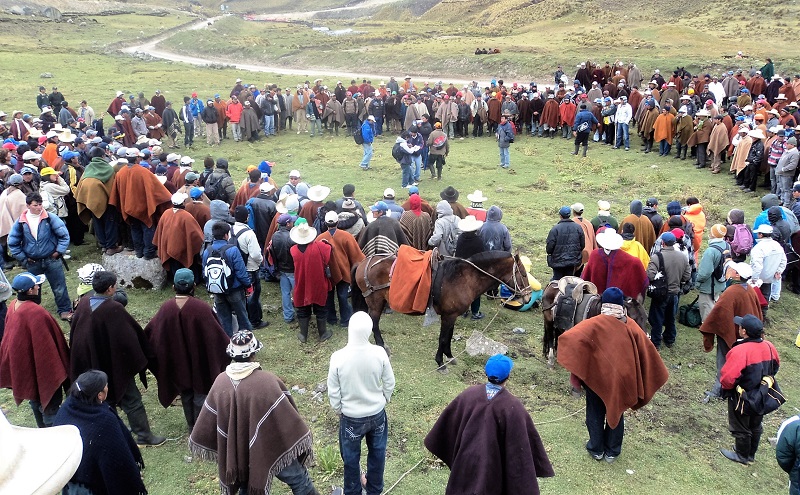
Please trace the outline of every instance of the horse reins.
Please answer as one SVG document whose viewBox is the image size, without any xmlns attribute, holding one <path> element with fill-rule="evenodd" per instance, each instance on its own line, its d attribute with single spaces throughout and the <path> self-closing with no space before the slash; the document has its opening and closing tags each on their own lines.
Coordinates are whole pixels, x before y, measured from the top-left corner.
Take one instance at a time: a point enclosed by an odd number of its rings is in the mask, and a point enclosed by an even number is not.
<svg viewBox="0 0 800 495">
<path fill-rule="evenodd" d="M 517 260 L 514 260 L 512 268 L 512 279 L 514 283 L 514 287 L 512 291 L 512 295 L 504 301 L 508 302 L 518 295 L 524 295 L 532 293 L 532 290 L 529 284 L 524 287 L 520 288 L 517 279 L 517 274 L 519 270 L 517 266 Z M 490 277 L 499 283 L 508 287 L 507 283 L 494 275 L 479 267 L 474 263 L 468 259 L 460 258 L 454 256 L 442 255 L 442 259 L 449 259 L 458 260 L 467 263 L 480 272 Z"/>
</svg>

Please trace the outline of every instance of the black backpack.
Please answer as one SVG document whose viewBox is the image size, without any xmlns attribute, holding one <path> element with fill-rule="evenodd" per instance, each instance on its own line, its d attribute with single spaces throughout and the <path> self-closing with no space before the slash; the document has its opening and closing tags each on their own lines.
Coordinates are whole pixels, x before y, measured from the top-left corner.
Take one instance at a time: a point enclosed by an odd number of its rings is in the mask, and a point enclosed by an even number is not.
<svg viewBox="0 0 800 495">
<path fill-rule="evenodd" d="M 364 140 L 360 127 L 356 128 L 354 134 L 353 133 L 354 140 L 356 144 L 361 145 L 364 143 Z"/>
<path fill-rule="evenodd" d="M 652 298 L 664 298 L 669 294 L 668 289 L 668 281 L 664 267 L 664 263 L 663 254 L 659 251 L 656 255 L 658 257 L 659 263 L 658 264 L 659 268 L 655 277 L 650 280 L 647 290 L 647 295 Z"/>
<path fill-rule="evenodd" d="M 391 153 L 392 153 L 392 157 L 399 163 L 401 163 L 401 162 L 406 154 L 406 153 L 402 148 L 401 143 L 397 142 L 393 146 Z"/>
<path fill-rule="evenodd" d="M 212 174 L 205 180 L 204 191 L 205 195 L 211 200 L 219 199 L 220 200 L 227 201 L 227 195 L 222 186 L 222 182 L 225 176 L 221 174 L 216 175 Z"/>
</svg>

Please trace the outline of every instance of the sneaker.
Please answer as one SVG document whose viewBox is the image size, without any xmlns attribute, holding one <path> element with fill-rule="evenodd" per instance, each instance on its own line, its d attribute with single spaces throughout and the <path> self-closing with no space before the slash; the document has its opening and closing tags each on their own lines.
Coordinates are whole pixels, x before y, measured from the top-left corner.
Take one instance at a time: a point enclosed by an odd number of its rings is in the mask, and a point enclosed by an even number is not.
<svg viewBox="0 0 800 495">
<path fill-rule="evenodd" d="M 589 453 L 592 458 L 597 461 L 599 461 L 603 460 L 604 456 L 604 454 L 599 454 Z"/>
<path fill-rule="evenodd" d="M 340 487 L 333 486 L 331 489 L 330 495 L 343 495 L 343 489 Z"/>
<path fill-rule="evenodd" d="M 471 319 L 474 320 L 480 320 L 484 318 L 484 314 L 480 312 L 476 314 L 472 314 Z"/>
<path fill-rule="evenodd" d="M 616 456 L 613 456 L 605 455 L 604 458 L 607 463 L 611 464 L 615 462 L 616 458 Z"/>
</svg>

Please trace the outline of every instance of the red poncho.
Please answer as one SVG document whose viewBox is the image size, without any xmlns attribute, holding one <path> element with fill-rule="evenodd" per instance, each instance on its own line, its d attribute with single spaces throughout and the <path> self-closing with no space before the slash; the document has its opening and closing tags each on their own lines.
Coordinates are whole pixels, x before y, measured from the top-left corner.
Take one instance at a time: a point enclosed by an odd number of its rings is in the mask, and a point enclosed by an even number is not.
<svg viewBox="0 0 800 495">
<path fill-rule="evenodd" d="M 637 299 L 645 294 L 648 283 L 648 278 L 641 262 L 638 258 L 619 250 L 613 250 L 607 256 L 602 248 L 598 248 L 591 253 L 582 273 L 582 278 L 593 283 L 598 288 L 598 293 L 602 293 L 608 287 L 619 287 L 625 296 Z"/>
<path fill-rule="evenodd" d="M 48 404 L 56 392 L 68 378 L 68 370 L 70 361 L 69 352 L 65 338 L 59 326 L 52 316 L 42 307 L 32 302 L 20 302 L 16 300 L 9 305 L 5 323 L 5 332 L 0 348 L 0 387 L 12 389 L 17 406 L 24 400 L 37 400 L 44 406 Z"/>
<path fill-rule="evenodd" d="M 305 251 L 301 251 L 300 246 L 296 245 L 292 246 L 290 251 L 294 261 L 295 273 L 294 306 L 298 307 L 307 306 L 313 304 L 324 306 L 327 301 L 327 294 L 331 287 L 330 282 L 325 275 L 323 268 L 329 264 L 332 250 L 330 245 L 322 241 L 315 241 L 305 246 Z"/>
</svg>

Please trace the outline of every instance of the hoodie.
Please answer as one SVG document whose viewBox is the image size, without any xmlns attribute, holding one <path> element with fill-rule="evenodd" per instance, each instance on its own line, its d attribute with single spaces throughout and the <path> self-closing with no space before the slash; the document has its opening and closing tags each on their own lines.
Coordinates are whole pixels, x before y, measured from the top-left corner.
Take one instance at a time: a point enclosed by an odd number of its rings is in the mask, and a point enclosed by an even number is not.
<svg viewBox="0 0 800 495">
<path fill-rule="evenodd" d="M 433 233 L 428 241 L 428 245 L 434 247 L 438 247 L 440 254 L 447 256 L 453 256 L 455 253 L 456 241 L 461 232 L 458 228 L 458 224 L 459 218 L 454 215 L 451 205 L 445 200 L 441 200 L 437 204 L 436 208 L 437 218 L 435 222 Z"/>
<path fill-rule="evenodd" d="M 329 402 L 336 413 L 340 413 L 349 418 L 363 418 L 376 415 L 382 411 L 390 400 L 395 386 L 395 379 L 392 367 L 385 350 L 381 347 L 370 343 L 369 338 L 372 331 L 373 321 L 367 313 L 360 311 L 351 316 L 348 327 L 348 344 L 343 348 L 333 353 L 331 357 L 327 382 Z"/>
<path fill-rule="evenodd" d="M 497 205 L 492 205 L 487 212 L 486 221 L 480 230 L 480 234 L 488 251 L 504 251 L 511 252 L 512 248 L 510 234 L 508 229 L 505 225 L 501 223 L 502 217 L 502 211 Z"/>
<path fill-rule="evenodd" d="M 637 200 L 633 200 L 630 205 L 630 213 L 635 215 L 640 217 L 643 213 L 643 205 L 641 201 Z"/>
<path fill-rule="evenodd" d="M 687 220 L 693 223 L 694 238 L 693 243 L 695 251 L 699 251 L 699 248 L 706 225 L 706 217 L 702 207 L 699 203 L 688 206 L 684 214 Z"/>
<path fill-rule="evenodd" d="M 755 231 L 761 224 L 770 223 L 768 217 L 768 211 L 771 207 L 780 205 L 780 198 L 774 194 L 767 194 L 761 198 L 762 212 L 757 217 L 754 222 L 752 230 Z M 800 224 L 797 218 L 791 210 L 785 207 L 781 207 L 783 218 L 789 223 L 791 234 L 800 231 Z M 759 239 L 755 233 L 753 235 L 755 240 Z"/>
<path fill-rule="evenodd" d="M 780 206 L 772 206 L 767 211 L 768 222 L 774 227 L 773 239 L 783 244 L 789 241 L 791 236 L 791 229 L 789 224 L 785 219 L 782 210 Z"/>
<path fill-rule="evenodd" d="M 212 234 L 212 227 L 215 222 L 221 221 L 232 225 L 236 220 L 230 215 L 229 205 L 221 200 L 212 200 L 209 206 L 211 215 L 211 219 L 207 221 L 203 228 L 204 236 L 204 246 L 205 246 L 211 243 L 213 239 Z"/>
</svg>

